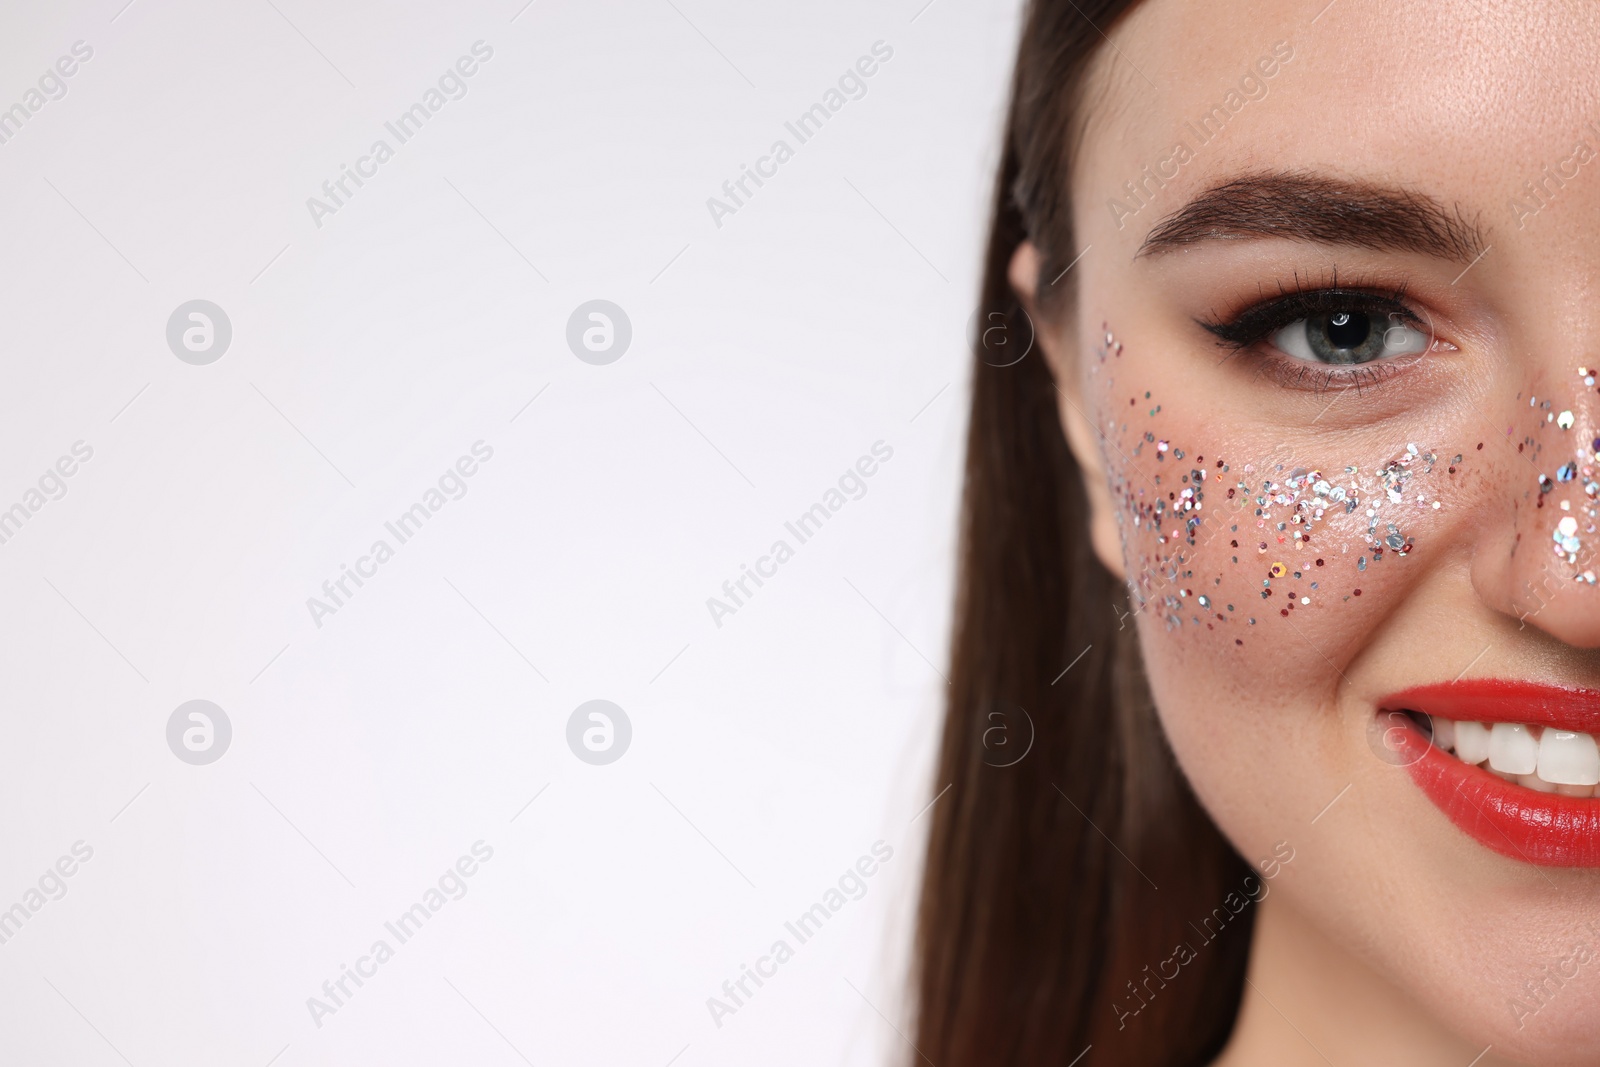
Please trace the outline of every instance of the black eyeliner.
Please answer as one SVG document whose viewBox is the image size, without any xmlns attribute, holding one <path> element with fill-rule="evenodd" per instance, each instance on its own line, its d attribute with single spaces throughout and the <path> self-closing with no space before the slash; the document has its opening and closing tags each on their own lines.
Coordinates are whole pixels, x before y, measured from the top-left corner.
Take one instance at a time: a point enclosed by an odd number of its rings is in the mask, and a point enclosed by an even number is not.
<svg viewBox="0 0 1600 1067">
<path fill-rule="evenodd" d="M 1235 349 L 1244 349 L 1266 338 L 1276 331 L 1301 319 L 1339 311 L 1347 311 L 1388 316 L 1398 314 L 1410 325 L 1423 326 L 1427 325 L 1402 301 L 1404 289 L 1382 293 L 1361 289 L 1321 288 L 1289 292 L 1279 297 L 1255 304 L 1235 314 L 1227 321 L 1208 321 L 1197 318 L 1196 323 L 1224 344 Z"/>
</svg>

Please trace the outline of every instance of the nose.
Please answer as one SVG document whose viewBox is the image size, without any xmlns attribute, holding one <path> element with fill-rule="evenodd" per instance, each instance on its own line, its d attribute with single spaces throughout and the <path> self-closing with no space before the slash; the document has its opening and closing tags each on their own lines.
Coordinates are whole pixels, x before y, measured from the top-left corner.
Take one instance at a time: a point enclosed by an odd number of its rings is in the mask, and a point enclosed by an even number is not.
<svg viewBox="0 0 1600 1067">
<path fill-rule="evenodd" d="M 1487 507 L 1473 556 L 1472 582 L 1486 604 L 1573 647 L 1600 648 L 1600 448 L 1600 398 L 1595 367 L 1580 367 L 1544 379 L 1545 396 L 1534 394 L 1501 414 L 1510 430 L 1501 441 L 1484 447 L 1499 447 L 1504 456 L 1494 464 L 1497 502 Z"/>
</svg>

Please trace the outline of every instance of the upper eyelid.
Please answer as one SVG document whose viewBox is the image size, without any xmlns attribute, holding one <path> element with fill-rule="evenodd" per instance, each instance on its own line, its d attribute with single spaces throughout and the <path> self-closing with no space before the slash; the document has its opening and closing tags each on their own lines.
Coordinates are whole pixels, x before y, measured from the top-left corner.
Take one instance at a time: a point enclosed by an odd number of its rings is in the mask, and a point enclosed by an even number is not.
<svg viewBox="0 0 1600 1067">
<path fill-rule="evenodd" d="M 1198 324 L 1221 341 L 1239 347 L 1255 343 L 1279 325 L 1286 325 L 1314 310 L 1328 309 L 1344 301 L 1348 305 L 1361 304 L 1360 310 L 1373 311 L 1386 310 L 1404 315 L 1410 324 L 1427 325 L 1426 321 L 1414 311 L 1405 297 L 1404 290 L 1381 291 L 1367 288 L 1335 286 L 1303 289 L 1257 302 L 1235 312 L 1224 321 L 1197 320 Z"/>
<path fill-rule="evenodd" d="M 1392 309 L 1421 321 L 1405 299 L 1403 292 L 1340 287 L 1329 287 L 1297 291 L 1258 301 L 1234 313 L 1229 321 L 1234 322 L 1251 315 L 1260 315 L 1282 308 L 1297 308 L 1301 310 L 1331 309 L 1346 304 L 1364 304 L 1363 310 L 1381 308 Z"/>
</svg>

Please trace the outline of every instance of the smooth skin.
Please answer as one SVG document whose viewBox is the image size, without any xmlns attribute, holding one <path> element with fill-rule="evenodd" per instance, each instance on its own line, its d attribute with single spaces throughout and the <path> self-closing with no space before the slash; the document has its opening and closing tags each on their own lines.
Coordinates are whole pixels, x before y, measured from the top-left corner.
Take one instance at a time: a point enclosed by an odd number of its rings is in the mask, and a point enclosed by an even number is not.
<svg viewBox="0 0 1600 1067">
<path fill-rule="evenodd" d="M 1586 524 L 1582 476 L 1541 495 L 1538 479 L 1600 435 L 1600 396 L 1577 375 L 1600 358 L 1600 126 L 1600 9 L 1583 3 L 1512 4 L 1481 0 L 1187 3 L 1147 0 L 1109 32 L 1081 107 L 1087 119 L 1073 187 L 1078 263 L 1057 284 L 1075 287 L 1065 304 L 1038 306 L 1040 256 L 1022 245 L 1010 266 L 1058 383 L 1063 429 L 1087 476 L 1096 553 L 1146 600 L 1137 617 L 1145 664 L 1165 731 L 1199 798 L 1244 858 L 1254 864 L 1285 840 L 1295 849 L 1260 909 L 1240 1019 L 1220 1067 L 1393 1063 L 1448 1066 L 1600 1064 L 1600 871 L 1538 867 L 1497 855 L 1457 830 L 1371 742 L 1368 730 L 1383 695 L 1464 674 L 1600 687 L 1600 589 L 1571 576 L 1599 563 L 1587 533 L 1576 567 L 1552 554 L 1552 530 L 1568 514 Z M 1261 172 L 1292 172 L 1417 193 L 1478 232 L 1479 257 L 1322 232 L 1193 240 L 1169 251 L 1138 254 L 1152 228 L 1216 183 Z M 1328 285 L 1397 290 L 1439 345 L 1363 379 L 1325 379 L 1262 340 L 1235 354 L 1200 326 L 1285 290 Z M 1440 460 L 1428 473 L 1414 467 L 1400 506 L 1383 501 L 1380 537 L 1394 519 L 1413 547 L 1373 561 L 1365 510 L 1331 509 L 1296 549 L 1289 506 L 1256 515 L 1255 491 L 1302 468 L 1368 484 L 1413 443 Z M 1282 41 L 1293 51 L 1204 145 L 1188 127 Z M 1200 465 L 1209 471 L 1192 547 L 1169 513 L 1159 533 L 1141 513 Z M 1123 185 L 1171 156 L 1181 140 L 1192 155 L 1135 201 Z M 1263 577 L 1274 560 L 1306 575 L 1262 599 Z M 1571 175 L 1534 200 L 1525 188 L 1545 167 Z M 1570 431 L 1549 420 L 1570 409 Z M 1104 352 L 1107 328 L 1123 349 Z M 1581 947 L 1587 962 L 1562 966 Z"/>
</svg>

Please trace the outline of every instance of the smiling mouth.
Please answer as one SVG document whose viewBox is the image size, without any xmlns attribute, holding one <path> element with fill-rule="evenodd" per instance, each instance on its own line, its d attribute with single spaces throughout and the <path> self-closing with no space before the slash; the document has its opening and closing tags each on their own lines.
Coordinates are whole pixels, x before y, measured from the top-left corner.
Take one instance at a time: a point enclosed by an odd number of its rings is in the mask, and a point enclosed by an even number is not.
<svg viewBox="0 0 1600 1067">
<path fill-rule="evenodd" d="M 1535 791 L 1577 798 L 1594 798 L 1600 785 L 1600 748 L 1592 734 L 1527 723 L 1458 721 L 1437 717 L 1429 718 L 1407 709 L 1407 713 L 1422 730 L 1431 727 L 1433 745 L 1467 765 L 1479 767 L 1500 778 Z"/>
<path fill-rule="evenodd" d="M 1559 687 L 1524 681 L 1474 680 L 1412 688 L 1382 700 L 1378 716 L 1400 726 L 1391 732 L 1393 747 L 1421 790 L 1457 827 L 1486 848 L 1512 859 L 1541 866 L 1600 868 L 1600 691 Z"/>
</svg>

